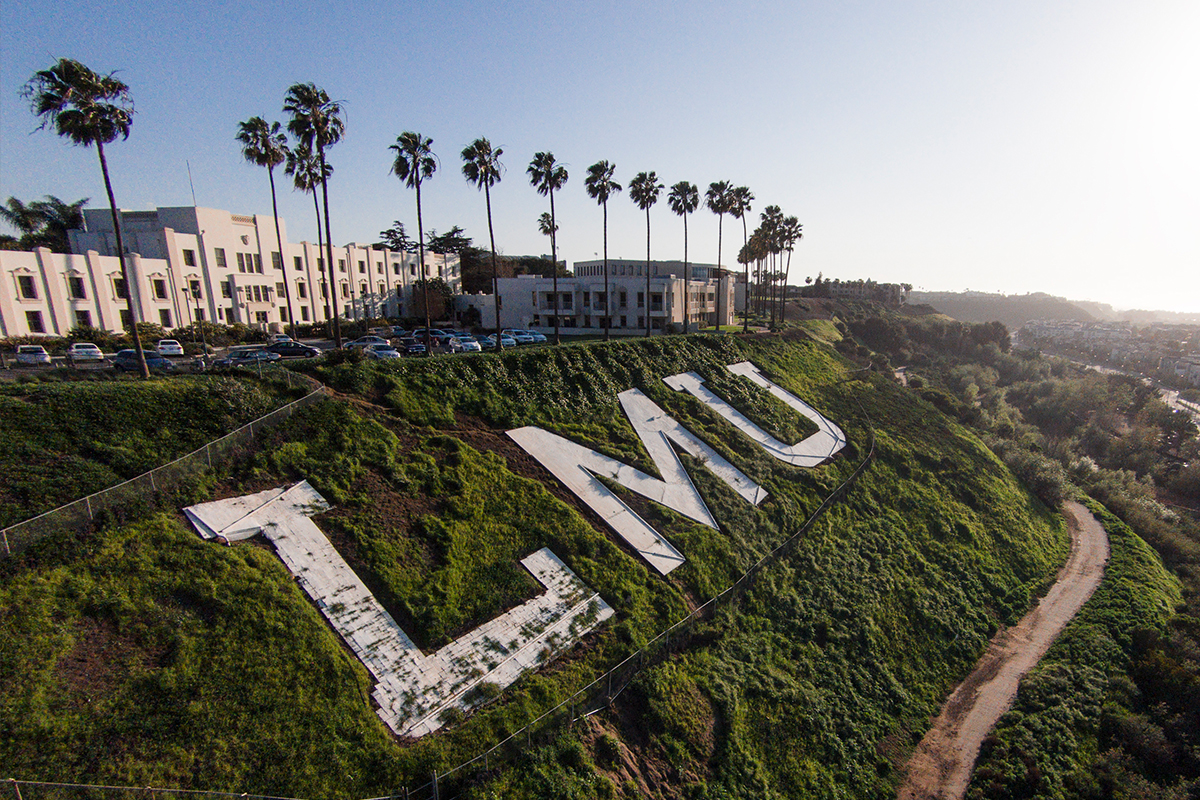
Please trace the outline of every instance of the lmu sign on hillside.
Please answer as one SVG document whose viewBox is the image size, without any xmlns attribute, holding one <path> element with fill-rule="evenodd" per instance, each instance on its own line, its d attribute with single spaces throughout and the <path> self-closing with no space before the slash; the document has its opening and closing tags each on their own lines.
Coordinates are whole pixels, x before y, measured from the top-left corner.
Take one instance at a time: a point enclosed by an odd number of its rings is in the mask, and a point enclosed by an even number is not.
<svg viewBox="0 0 1200 800">
<path fill-rule="evenodd" d="M 662 477 L 661 481 L 631 466 L 534 426 L 510 430 L 507 434 L 606 521 L 613 530 L 664 576 L 686 560 L 671 544 L 597 479 L 600 475 L 713 529 L 720 528 L 685 470 L 671 443 L 704 462 L 707 468 L 749 502 L 757 506 L 767 497 L 766 491 L 666 413 L 637 388 L 618 394 L 622 407 Z M 752 381 L 816 424 L 818 431 L 793 446 L 781 443 L 704 386 L 702 377 L 692 372 L 663 378 L 668 387 L 689 393 L 737 427 L 773 457 L 795 466 L 815 467 L 845 447 L 846 439 L 841 429 L 810 406 L 764 377 L 750 361 L 728 366 L 729 371 Z"/>
</svg>

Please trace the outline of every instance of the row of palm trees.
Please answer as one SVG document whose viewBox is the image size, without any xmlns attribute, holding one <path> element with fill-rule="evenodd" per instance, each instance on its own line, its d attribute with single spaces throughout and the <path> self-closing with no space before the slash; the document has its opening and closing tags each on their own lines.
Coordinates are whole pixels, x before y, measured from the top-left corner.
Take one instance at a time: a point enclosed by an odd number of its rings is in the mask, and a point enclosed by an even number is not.
<svg viewBox="0 0 1200 800">
<path fill-rule="evenodd" d="M 256 116 L 238 124 L 236 137 L 248 162 L 267 168 L 279 251 L 283 255 L 274 171 L 281 164 L 297 189 L 313 194 L 318 236 L 318 249 L 325 248 L 329 295 L 336 286 L 327 183 L 333 172 L 325 153 L 345 136 L 342 105 L 313 83 L 298 83 L 287 89 L 281 110 L 290 117 L 286 127 L 297 143 L 291 147 L 281 124 Z M 52 124 L 59 134 L 80 145 L 96 145 L 111 207 L 123 278 L 128 286 L 121 231 L 103 146 L 129 134 L 134 109 L 127 85 L 112 76 L 98 74 L 76 61 L 62 58 L 50 69 L 36 73 L 24 89 L 44 127 Z M 783 220 L 777 206 L 767 207 L 752 249 L 746 221 L 754 197 L 749 189 L 722 181 L 711 183 L 704 197 L 705 206 L 718 216 L 718 274 L 722 274 L 721 259 L 724 214 L 743 220 L 743 262 L 749 291 L 749 263 L 755 261 L 762 276 L 765 262 L 785 250 L 789 253 L 801 234 L 794 217 Z M 425 266 L 421 186 L 437 171 L 438 161 L 432 150 L 432 138 L 406 130 L 388 147 L 395 154 L 391 170 L 416 196 L 419 250 L 427 331 L 431 327 Z M 549 199 L 549 212 L 539 217 L 539 230 L 550 238 L 553 263 L 555 342 L 559 342 L 557 235 L 554 196 L 569 180 L 567 169 L 548 151 L 536 153 L 525 171 L 534 188 Z M 502 150 L 481 136 L 461 151 L 463 177 L 485 193 L 494 291 L 498 298 L 498 272 L 490 191 L 503 177 Z M 623 189 L 615 179 L 616 166 L 603 159 L 587 168 L 585 191 L 603 208 L 604 285 L 609 283 L 607 243 L 607 201 Z M 699 188 L 687 181 L 679 181 L 667 193 L 669 208 L 684 220 L 685 330 L 689 319 L 690 275 L 687 246 L 687 217 L 700 207 Z M 647 304 L 649 300 L 651 227 L 650 211 L 665 188 L 654 171 L 638 173 L 629 183 L 630 197 L 647 216 Z M 295 319 L 289 285 L 285 280 L 285 300 L 294 334 Z M 342 340 L 338 314 L 331 313 L 335 342 L 340 348 Z M 611 315 L 604 315 L 605 339 L 610 337 Z M 651 334 L 650 313 L 646 314 L 646 336 Z M 496 305 L 496 328 L 500 329 L 499 303 Z M 718 319 L 722 318 L 721 296 L 718 292 Z M 133 337 L 141 358 L 140 342 Z M 131 319 L 137 310 L 130 304 Z"/>
</svg>

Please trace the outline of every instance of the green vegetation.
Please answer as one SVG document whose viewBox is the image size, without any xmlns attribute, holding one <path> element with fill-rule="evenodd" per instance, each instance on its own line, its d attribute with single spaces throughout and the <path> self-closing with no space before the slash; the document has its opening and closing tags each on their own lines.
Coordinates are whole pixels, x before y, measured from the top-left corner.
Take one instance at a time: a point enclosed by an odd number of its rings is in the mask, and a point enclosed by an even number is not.
<svg viewBox="0 0 1200 800">
<path fill-rule="evenodd" d="M 431 649 L 537 591 L 515 561 L 536 547 L 549 546 L 616 609 L 618 616 L 549 668 L 530 674 L 456 727 L 405 746 L 389 739 L 368 705 L 365 677 L 347 660 L 325 668 L 306 637 L 322 623 L 274 560 L 247 543 L 229 549 L 200 543 L 169 518 L 44 550 L 21 576 L 21 586 L 50 586 L 64 574 L 96 586 L 81 603 L 71 593 L 28 588 L 21 619 L 1 611 L 0 680 L 7 687 L 0 758 L 22 776 L 90 779 L 101 774 L 91 762 L 67 759 L 65 746 L 35 749 L 30 728 L 11 725 L 32 715 L 40 729 L 73 730 L 72 711 L 36 700 L 75 690 L 62 658 L 80 639 L 69 627 L 101 625 L 103 607 L 120 606 L 130 628 L 152 628 L 170 594 L 148 589 L 135 601 L 132 580 L 101 558 L 110 539 L 133 549 L 154 531 L 160 546 L 140 547 L 132 569 L 207 588 L 227 613 L 248 613 L 271 593 L 262 623 L 292 643 L 210 614 L 199 627 L 178 626 L 176 652 L 201 652 L 218 629 L 225 649 L 262 662 L 255 670 L 198 671 L 185 696 L 254 697 L 254 714 L 218 705 L 209 713 L 230 764 L 196 758 L 187 774 L 172 771 L 197 744 L 181 731 L 162 732 L 159 705 L 106 705 L 105 725 L 131 743 L 124 773 L 132 780 L 303 796 L 386 794 L 472 757 L 602 673 L 696 604 L 716 594 L 787 537 L 863 457 L 873 428 L 877 458 L 855 489 L 746 595 L 692 632 L 676 656 L 644 672 L 607 713 L 592 718 L 595 737 L 581 732 L 492 770 L 484 784 L 462 788 L 476 796 L 633 796 L 651 786 L 668 797 L 880 796 L 895 790 L 896 768 L 949 688 L 970 669 L 997 625 L 1015 620 L 1051 579 L 1067 548 L 1062 521 L 1020 485 L 978 438 L 884 376 L 861 372 L 810 338 L 688 336 L 422 361 L 308 365 L 323 381 L 381 407 L 321 402 L 264 435 L 259 452 L 221 480 L 230 495 L 306 476 L 336 506 L 317 521 L 411 635 Z M 510 427 L 536 423 L 646 469 L 654 469 L 617 403 L 616 393 L 636 386 L 771 493 L 759 508 L 751 507 L 692 459 L 685 462 L 722 530 L 712 530 L 621 491 L 621 495 L 685 553 L 688 562 L 664 580 L 579 513 L 577 503 L 502 433 Z M 842 455 L 815 471 L 793 468 L 772 459 L 696 400 L 661 383 L 665 375 L 694 370 L 756 422 L 786 441 L 804 436 L 808 425 L 756 387 L 728 375 L 723 365 L 746 359 L 838 422 L 851 439 Z M 143 665 L 126 679 L 167 686 L 175 661 L 154 657 L 139 640 L 129 646 Z M 32 646 L 24 617 L 68 620 L 57 649 Z M 324 729 L 314 733 L 313 711 L 288 718 L 310 691 L 323 691 Z M 275 761 L 260 772 L 261 717 L 272 720 Z M 250 589 L 236 574 L 250 558 L 268 579 Z M 125 677 L 102 690 L 106 698 L 124 691 Z M 346 658 L 325 629 L 323 645 Z"/>
<path fill-rule="evenodd" d="M 870 347 L 886 351 L 869 357 L 909 364 L 909 386 L 941 410 L 977 428 L 993 450 L 1048 503 L 1082 490 L 1112 511 L 1099 511 L 1112 540 L 1113 556 L 1104 585 L 1047 659 L 1024 683 L 1013 713 L 1006 717 L 978 763 L 975 797 L 1188 797 L 1200 790 L 1200 660 L 1200 522 L 1195 517 L 1200 440 L 1189 416 L 1169 410 L 1153 389 L 1135 377 L 1097 372 L 1031 352 L 1010 352 L 1001 324 L 968 325 L 941 317 L 865 316 L 849 325 Z M 1163 583 L 1163 564 L 1180 580 L 1176 587 Z"/>
<path fill-rule="evenodd" d="M 0 429 L 0 526 L 9 525 L 133 477 L 191 451 L 264 414 L 292 399 L 286 390 L 247 378 L 204 376 L 144 381 L 11 383 L 0 385 L 0 417 L 6 421 Z"/>
</svg>

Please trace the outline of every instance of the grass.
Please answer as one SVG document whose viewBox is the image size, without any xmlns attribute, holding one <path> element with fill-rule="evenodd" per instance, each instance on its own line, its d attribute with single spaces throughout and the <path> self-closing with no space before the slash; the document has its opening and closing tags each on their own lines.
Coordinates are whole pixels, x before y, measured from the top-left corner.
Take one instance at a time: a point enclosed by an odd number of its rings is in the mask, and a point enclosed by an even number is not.
<svg viewBox="0 0 1200 800">
<path fill-rule="evenodd" d="M 463 723 L 407 746 L 388 739 L 368 705 L 364 677 L 270 554 L 249 546 L 201 545 L 168 517 L 43 551 L 5 594 L 0 682 L 5 699 L 0 757 L 20 777 L 92 777 L 303 796 L 385 794 L 467 759 L 581 687 L 731 581 L 790 534 L 864 456 L 869 430 L 875 430 L 877 458 L 854 491 L 737 605 L 706 623 L 681 655 L 644 673 L 623 702 L 636 727 L 623 727 L 618 716 L 598 718 L 613 739 L 682 778 L 672 789 L 702 797 L 875 796 L 894 788 L 893 757 L 924 725 L 948 689 L 969 670 L 998 624 L 1018 618 L 1047 584 L 1066 552 L 1065 529 L 972 434 L 879 375 L 848 380 L 850 364 L 807 338 L 687 336 L 384 364 L 310 365 L 319 378 L 384 409 L 368 417 L 346 402 L 321 402 L 264 435 L 261 453 L 221 479 L 230 493 L 306 477 L 337 507 L 318 522 L 421 646 L 433 648 L 537 591 L 515 561 L 546 545 L 616 610 L 616 617 L 565 657 L 521 680 Z M 535 423 L 653 472 L 643 447 L 617 405 L 617 393 L 635 386 L 771 493 L 753 508 L 690 458 L 684 462 L 722 529 L 712 530 L 646 501 L 622 495 L 689 559 L 665 580 L 580 514 L 574 501 L 502 435 L 506 428 Z M 817 470 L 796 469 L 773 459 L 698 401 L 663 385 L 662 376 L 692 370 L 776 437 L 795 441 L 808 425 L 757 388 L 729 377 L 723 365 L 746 359 L 838 423 L 851 440 L 843 455 Z M 475 796 L 601 796 L 637 776 L 611 776 L 569 740 L 494 771 Z M 112 621 L 119 631 L 146 631 L 129 645 L 131 669 L 103 691 L 104 719 L 81 724 L 72 709 L 51 701 L 79 683 L 62 671 L 82 630 Z M 93 753 L 114 735 L 130 743 L 111 768 L 70 755 L 76 744 Z M 169 625 L 175 591 L 196 594 L 202 615 Z M 156 688 L 147 705 L 117 699 L 128 682 Z M 186 671 L 154 649 L 161 640 L 186 657 Z M 194 731 L 176 729 L 192 712 L 203 722 Z M 46 749 L 34 746 L 45 731 L 57 732 Z"/>
</svg>

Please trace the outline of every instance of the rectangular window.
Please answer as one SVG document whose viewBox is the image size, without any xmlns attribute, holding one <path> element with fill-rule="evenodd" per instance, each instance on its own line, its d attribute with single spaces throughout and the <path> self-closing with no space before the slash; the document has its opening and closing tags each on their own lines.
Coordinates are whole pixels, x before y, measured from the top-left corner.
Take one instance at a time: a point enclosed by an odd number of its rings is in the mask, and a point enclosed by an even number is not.
<svg viewBox="0 0 1200 800">
<path fill-rule="evenodd" d="M 323 271 L 325 266 L 324 263 L 324 259 L 318 256 L 317 262 L 317 266 L 319 271 Z"/>
<path fill-rule="evenodd" d="M 253 298 L 255 302 L 262 302 L 262 295 L 261 286 L 257 285 L 253 285 L 252 290 Z"/>
<path fill-rule="evenodd" d="M 33 276 L 22 275 L 18 277 L 19 287 L 22 299 L 37 299 L 36 285 Z"/>
<path fill-rule="evenodd" d="M 279 309 L 280 316 L 280 320 L 285 323 L 289 321 L 287 314 L 287 307 L 282 305 Z"/>
<path fill-rule="evenodd" d="M 643 308 L 645 304 L 644 292 L 639 291 L 637 294 L 637 308 Z"/>
<path fill-rule="evenodd" d="M 152 284 L 155 299 L 160 299 L 158 300 L 166 299 L 167 295 L 166 286 L 166 281 L 162 279 L 153 279 Z"/>
<path fill-rule="evenodd" d="M 276 283 L 276 294 L 279 296 L 286 296 L 286 288 L 284 283 Z"/>
<path fill-rule="evenodd" d="M 297 271 L 303 271 L 303 259 L 299 255 L 294 258 L 294 266 Z"/>
<path fill-rule="evenodd" d="M 383 262 L 377 262 L 377 273 L 382 274 L 383 274 L 384 268 Z"/>
<path fill-rule="evenodd" d="M 328 289 L 327 284 L 323 281 L 321 284 L 321 296 L 323 300 L 328 300 Z"/>
<path fill-rule="evenodd" d="M 360 274 L 365 274 L 366 271 L 364 262 L 360 260 L 358 263 L 358 270 Z"/>
<path fill-rule="evenodd" d="M 283 266 L 282 257 L 280 253 L 273 250 L 271 254 L 273 268 L 278 270 L 282 270 Z"/>
<path fill-rule="evenodd" d="M 582 293 L 582 302 L 585 307 L 590 305 L 590 293 L 586 291 Z"/>
<path fill-rule="evenodd" d="M 368 285 L 363 281 L 360 285 L 359 294 L 362 295 L 368 295 Z"/>
<path fill-rule="evenodd" d="M 416 274 L 416 268 L 415 264 L 411 265 L 410 266 L 410 276 L 415 276 Z"/>
<path fill-rule="evenodd" d="M 196 258 L 195 251 L 186 248 L 183 252 L 184 265 L 190 267 L 196 267 Z"/>
<path fill-rule="evenodd" d="M 231 298 L 232 295 L 229 282 L 224 281 L 220 284 L 222 291 L 222 298 Z"/>
<path fill-rule="evenodd" d="M 262 274 L 263 272 L 263 263 L 260 254 L 252 254 L 254 269 L 257 273 Z M 247 254 L 247 263 L 249 267 L 251 259 L 251 255 Z"/>
<path fill-rule="evenodd" d="M 84 310 L 76 310 L 75 313 L 76 326 L 91 327 L 92 323 L 90 311 Z"/>
<path fill-rule="evenodd" d="M 170 329 L 172 326 L 170 310 L 165 309 L 160 309 L 159 313 L 160 317 L 160 323 L 164 329 Z"/>
<path fill-rule="evenodd" d="M 113 285 L 114 293 L 117 298 L 128 299 L 128 293 L 126 284 L 124 278 L 113 278 Z"/>
<path fill-rule="evenodd" d="M 302 321 L 306 322 L 309 321 L 309 310 L 307 306 L 301 306 L 301 313 Z"/>
<path fill-rule="evenodd" d="M 338 267 L 340 272 L 345 273 L 346 271 L 346 263 L 344 259 L 338 259 Z"/>
<path fill-rule="evenodd" d="M 224 309 L 226 321 L 229 324 L 233 324 L 234 320 L 234 313 L 232 307 Z"/>
<path fill-rule="evenodd" d="M 214 250 L 215 260 L 217 268 L 222 269 L 227 268 L 227 264 L 225 250 L 222 248 L 215 248 Z"/>
<path fill-rule="evenodd" d="M 202 296 L 200 280 L 190 280 L 190 291 L 192 299 L 198 299 Z"/>
<path fill-rule="evenodd" d="M 205 312 L 203 308 L 197 308 L 196 311 L 196 319 L 202 322 L 205 320 Z"/>
<path fill-rule="evenodd" d="M 345 283 L 341 283 L 341 297 L 344 299 L 348 297 L 349 295 L 348 285 Z"/>
<path fill-rule="evenodd" d="M 531 295 L 532 301 L 531 299 L 532 304 L 535 309 L 537 308 L 537 292 L 532 290 Z"/>
<path fill-rule="evenodd" d="M 569 293 L 562 293 L 562 299 L 561 308 L 566 309 L 572 309 L 573 305 L 573 295 Z"/>
<path fill-rule="evenodd" d="M 267 312 L 256 312 L 256 322 L 260 323 L 260 324 L 268 322 L 268 316 Z"/>
<path fill-rule="evenodd" d="M 393 262 L 392 266 L 394 275 L 401 275 L 401 266 L 399 262 Z"/>
<path fill-rule="evenodd" d="M 307 289 L 305 283 L 298 283 L 297 286 L 298 297 L 301 299 L 307 299 Z"/>
<path fill-rule="evenodd" d="M 26 311 L 27 324 L 31 333 L 45 333 L 44 325 L 42 319 L 42 315 L 40 311 Z"/>
<path fill-rule="evenodd" d="M 238 271 L 241 273 L 246 273 L 245 254 L 239 252 L 236 254 L 238 266 Z"/>
<path fill-rule="evenodd" d="M 627 307 L 627 294 L 626 290 L 621 289 L 619 295 L 620 307 Z"/>
<path fill-rule="evenodd" d="M 84 279 L 80 277 L 71 277 L 68 279 L 70 295 L 72 299 L 85 299 L 86 295 Z"/>
<path fill-rule="evenodd" d="M 126 309 L 120 309 L 120 317 L 122 329 L 127 330 L 131 328 L 132 324 L 132 318 L 129 309 L 125 308 Z"/>
</svg>

